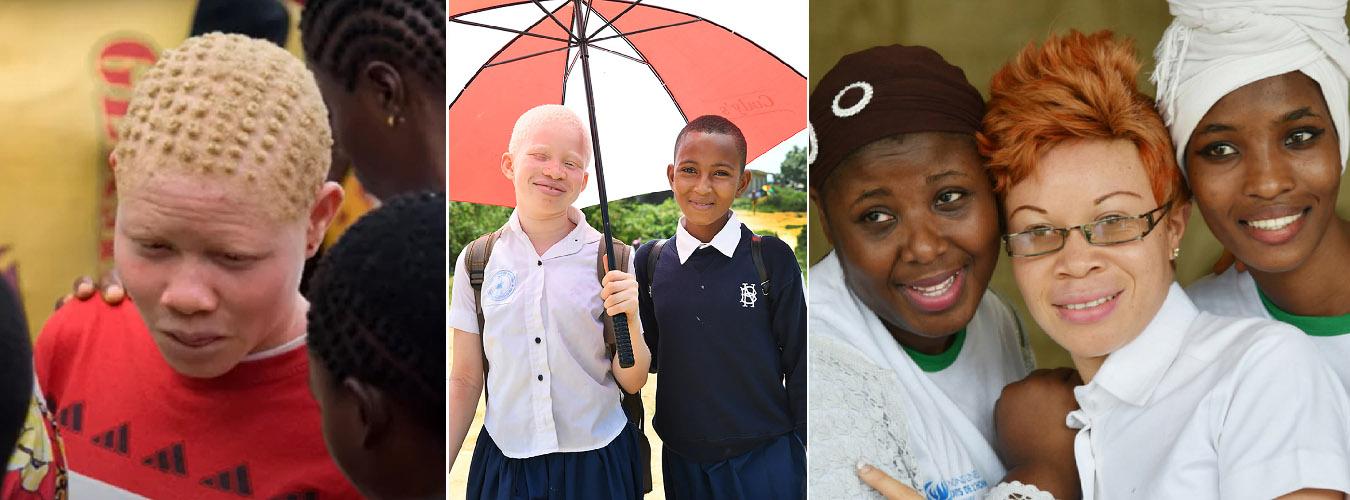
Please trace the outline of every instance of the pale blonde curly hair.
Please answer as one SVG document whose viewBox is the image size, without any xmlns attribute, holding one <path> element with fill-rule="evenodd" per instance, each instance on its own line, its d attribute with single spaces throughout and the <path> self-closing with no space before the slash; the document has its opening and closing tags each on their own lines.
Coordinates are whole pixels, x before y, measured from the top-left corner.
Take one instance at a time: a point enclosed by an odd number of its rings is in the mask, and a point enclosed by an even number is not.
<svg viewBox="0 0 1350 500">
<path fill-rule="evenodd" d="M 167 51 L 138 81 L 119 131 L 119 141 L 113 152 L 116 184 L 119 193 L 134 189 L 157 176 L 186 174 L 236 184 L 271 201 L 271 214 L 284 220 L 308 213 L 329 170 L 333 142 L 326 108 L 311 72 L 293 55 L 272 43 L 240 35 L 213 33 L 190 38 L 178 47 Z"/>
</svg>

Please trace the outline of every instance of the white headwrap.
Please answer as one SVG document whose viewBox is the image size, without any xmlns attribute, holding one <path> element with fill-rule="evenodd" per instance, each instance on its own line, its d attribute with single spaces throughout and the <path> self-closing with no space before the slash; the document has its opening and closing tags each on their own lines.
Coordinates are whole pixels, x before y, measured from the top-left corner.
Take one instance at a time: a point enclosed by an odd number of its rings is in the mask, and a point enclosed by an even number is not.
<svg viewBox="0 0 1350 500">
<path fill-rule="evenodd" d="M 1184 158 L 1188 140 L 1200 120 L 1219 99 L 1248 83 L 1294 71 L 1301 71 L 1319 84 L 1337 132 L 1343 173 L 1350 141 L 1347 78 L 1350 73 L 1350 43 L 1345 22 L 1346 0 L 1169 0 L 1170 12 L 1175 17 L 1155 51 L 1156 67 L 1152 79 L 1157 84 L 1157 106 L 1170 131 L 1176 150 L 1178 164 L 1185 173 Z"/>
</svg>

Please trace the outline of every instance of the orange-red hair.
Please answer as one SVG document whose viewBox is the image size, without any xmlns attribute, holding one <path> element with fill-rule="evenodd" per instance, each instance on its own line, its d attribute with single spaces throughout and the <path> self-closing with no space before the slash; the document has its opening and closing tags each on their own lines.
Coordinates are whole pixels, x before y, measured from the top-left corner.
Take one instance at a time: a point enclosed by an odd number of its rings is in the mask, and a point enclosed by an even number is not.
<svg viewBox="0 0 1350 500">
<path fill-rule="evenodd" d="M 983 129 L 976 137 L 980 153 L 988 159 L 988 167 L 995 184 L 995 192 L 1002 196 L 1011 187 L 1031 175 L 1044 155 L 1062 142 L 1085 139 L 1128 140 L 1136 146 L 1156 200 L 1160 203 L 1171 197 L 1180 202 L 1190 198 L 1174 156 L 1170 136 L 1151 99 L 1137 90 L 1136 78 L 1140 65 L 1134 54 L 1133 42 L 1129 39 L 1117 40 L 1111 31 L 1104 30 L 1088 35 L 1073 30 L 1063 37 L 1052 35 L 1039 48 L 1031 42 L 993 76 L 991 83 L 991 96 L 983 122 Z"/>
</svg>

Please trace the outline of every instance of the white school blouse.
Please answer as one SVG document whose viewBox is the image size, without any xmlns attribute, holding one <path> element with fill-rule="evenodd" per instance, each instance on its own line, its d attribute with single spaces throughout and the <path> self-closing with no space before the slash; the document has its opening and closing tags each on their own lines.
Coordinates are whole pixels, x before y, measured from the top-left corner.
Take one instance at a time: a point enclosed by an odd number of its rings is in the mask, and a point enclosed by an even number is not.
<svg viewBox="0 0 1350 500">
<path fill-rule="evenodd" d="M 569 208 L 569 217 L 577 227 L 539 256 L 520 226 L 517 212 L 512 214 L 486 265 L 481 295 L 486 322 L 482 338 L 489 364 L 486 385 L 488 396 L 484 426 L 506 457 L 525 458 L 558 452 L 588 451 L 604 447 L 625 428 L 627 420 L 620 406 L 621 392 L 611 372 L 611 360 L 607 357 L 599 315 L 603 308 L 596 268 L 600 233 L 588 225 L 580 210 Z M 462 251 L 457 260 L 448 321 L 451 328 L 478 334 L 475 300 Z M 626 272 L 633 273 L 631 261 Z"/>
<path fill-rule="evenodd" d="M 1080 409 L 1068 414 L 1067 425 L 1080 429 L 1075 439 L 1074 450 L 1085 499 L 1144 498 L 1231 499 L 1269 499 L 1304 488 L 1350 491 L 1350 400 L 1340 381 L 1319 357 L 1305 335 L 1287 324 L 1261 319 L 1216 316 L 1199 311 L 1175 282 L 1157 315 L 1135 339 L 1109 356 L 1091 382 L 1074 390 Z"/>
<path fill-rule="evenodd" d="M 1212 314 L 1239 317 L 1257 317 L 1269 319 L 1277 319 L 1272 316 L 1261 300 L 1256 284 L 1250 273 L 1237 271 L 1235 267 L 1230 267 L 1227 271 L 1219 275 L 1208 275 L 1191 284 L 1186 290 L 1199 309 Z M 1350 329 L 1343 332 L 1328 334 L 1308 334 L 1309 339 L 1314 345 L 1327 363 L 1337 374 L 1343 385 L 1350 389 Z"/>
</svg>

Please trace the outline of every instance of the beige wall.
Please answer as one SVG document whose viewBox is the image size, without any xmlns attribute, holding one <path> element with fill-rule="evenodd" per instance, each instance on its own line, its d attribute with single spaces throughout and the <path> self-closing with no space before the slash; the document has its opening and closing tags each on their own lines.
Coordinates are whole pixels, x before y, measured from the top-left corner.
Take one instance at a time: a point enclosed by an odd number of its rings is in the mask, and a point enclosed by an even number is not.
<svg viewBox="0 0 1350 500">
<path fill-rule="evenodd" d="M 1043 40 L 1048 34 L 1077 29 L 1086 33 L 1106 28 L 1136 40 L 1136 54 L 1144 63 L 1140 77 L 1143 92 L 1152 95 L 1154 86 L 1146 80 L 1153 68 L 1152 51 L 1170 20 L 1165 1 L 1155 0 L 811 0 L 810 80 L 812 87 L 843 55 L 869 47 L 894 43 L 929 46 L 966 72 L 967 79 L 987 97 L 989 77 L 1008 59 L 1029 42 Z M 1178 263 L 1179 280 L 1185 285 L 1207 273 L 1221 250 L 1197 211 L 1193 211 Z M 1002 256 L 990 287 L 1015 304 L 1030 333 L 1040 367 L 1070 366 L 1067 354 L 1047 338 L 1027 313 L 1009 271 L 1007 256 Z M 814 262 L 829 252 L 829 245 L 811 213 L 810 261 Z M 1350 218 L 1350 182 L 1343 182 L 1337 211 Z"/>
</svg>

